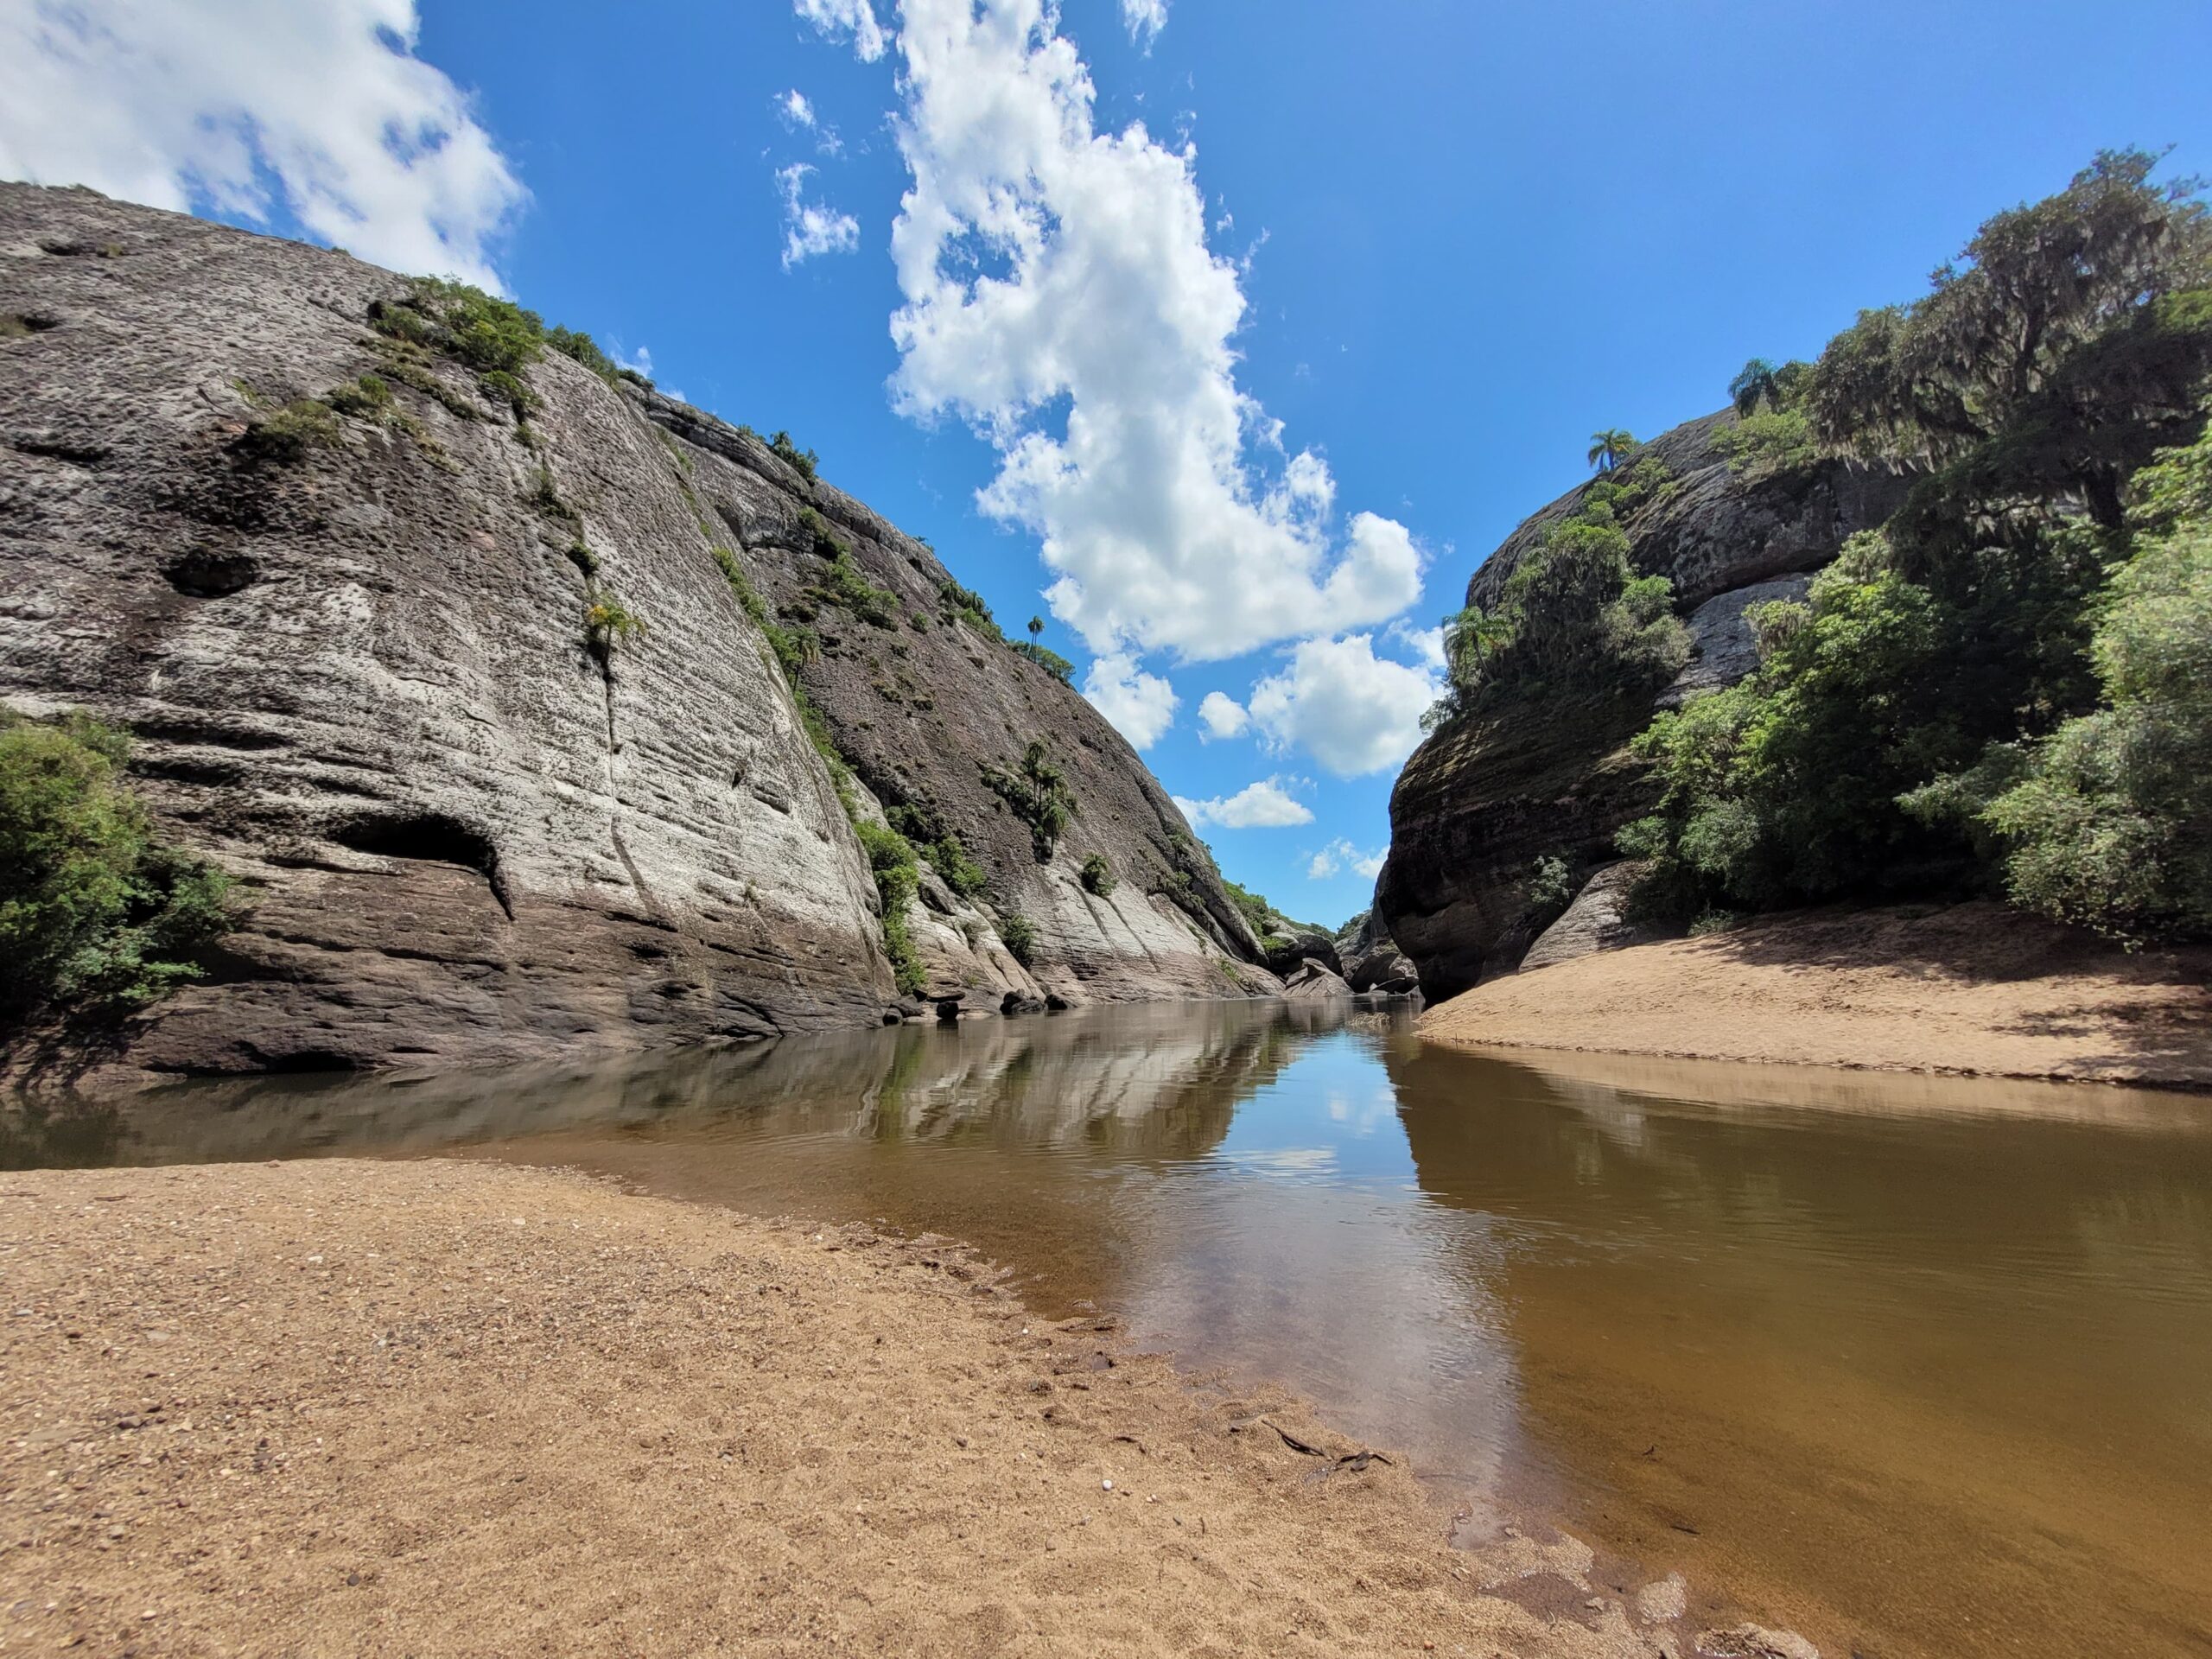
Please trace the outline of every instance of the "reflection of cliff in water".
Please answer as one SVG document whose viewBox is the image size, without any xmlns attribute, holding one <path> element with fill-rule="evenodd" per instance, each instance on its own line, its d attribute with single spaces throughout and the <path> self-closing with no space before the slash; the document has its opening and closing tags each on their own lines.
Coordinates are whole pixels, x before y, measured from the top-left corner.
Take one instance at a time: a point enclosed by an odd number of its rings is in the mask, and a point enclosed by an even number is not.
<svg viewBox="0 0 2212 1659">
<path fill-rule="evenodd" d="M 124 1106 L 39 1101 L 0 1113 L 0 1160 L 14 1165 L 214 1161 L 311 1154 L 424 1153 L 461 1145 L 558 1134 L 713 1135 L 719 1130 L 841 1130 L 880 1139 L 1032 1147 L 1085 1146 L 1142 1158 L 1198 1157 L 1218 1143 L 1238 1103 L 1280 1073 L 1306 1039 L 1268 1004 L 1199 1003 L 1038 1019 L 981 1020 L 813 1037 L 736 1048 L 695 1048 L 579 1063 L 446 1072 L 419 1077 L 269 1077 L 183 1083 L 148 1091 Z"/>
<path fill-rule="evenodd" d="M 2190 1602 L 2203 1535 L 2177 1535 L 2162 1517 L 2212 1513 L 2212 1119 L 2196 1102 L 1929 1080 L 1800 1079 L 1783 1069 L 1734 1068 L 1738 1099 L 1670 1097 L 1668 1076 L 1560 1058 L 1579 1076 L 1410 1044 L 1390 1044 L 1386 1058 L 1421 1186 L 1436 1203 L 1497 1218 L 1507 1240 L 1497 1281 L 1522 1384 L 1525 1427 L 1584 1507 L 1579 1519 L 1639 1560 L 1734 1587 L 1808 1632 L 1907 1655 L 1936 1606 L 1954 1610 L 1956 1655 L 1993 1653 L 2031 1585 L 2069 1585 L 2125 1616 L 2124 1628 L 2212 1635 Z"/>
</svg>

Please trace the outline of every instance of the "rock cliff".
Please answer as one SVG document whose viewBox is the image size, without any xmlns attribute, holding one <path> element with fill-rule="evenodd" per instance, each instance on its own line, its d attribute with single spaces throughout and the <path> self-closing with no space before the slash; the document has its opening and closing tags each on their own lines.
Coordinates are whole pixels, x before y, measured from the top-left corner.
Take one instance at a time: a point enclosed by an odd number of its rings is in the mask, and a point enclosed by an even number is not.
<svg viewBox="0 0 2212 1659">
<path fill-rule="evenodd" d="M 1392 850 L 1376 884 L 1376 914 L 1418 969 L 1424 994 L 1435 1001 L 1516 967 L 1551 918 L 1529 896 L 1530 876 L 1539 858 L 1561 859 L 1578 881 L 1617 857 L 1612 837 L 1654 799 L 1643 767 L 1625 747 L 1660 707 L 1739 679 L 1751 664 L 1745 606 L 1796 592 L 1804 575 L 1831 561 L 1847 536 L 1885 521 L 1903 500 L 1905 480 L 1839 462 L 1821 462 L 1763 474 L 1737 472 L 1713 440 L 1737 418 L 1726 410 L 1675 427 L 1648 445 L 1676 481 L 1624 521 L 1638 573 L 1669 577 L 1697 652 L 1677 681 L 1654 696 L 1610 693 L 1465 717 L 1433 732 L 1409 759 L 1392 793 Z M 1520 524 L 1472 576 L 1467 602 L 1494 606 L 1505 580 L 1551 527 L 1581 506 L 1587 485 L 1566 494 Z"/>
<path fill-rule="evenodd" d="M 898 1001 L 873 875 L 850 820 L 918 804 L 963 840 L 982 877 L 963 899 L 926 868 L 907 916 L 931 994 L 1022 1003 L 1272 991 L 1255 942 L 1168 798 L 1118 736 L 1053 675 L 946 613 L 951 578 L 927 550 L 738 429 L 547 350 L 508 381 L 423 347 L 390 324 L 410 283 L 343 255 L 68 191 L 0 188 L 0 699 L 28 714 L 85 708 L 135 734 L 134 776 L 164 830 L 240 877 L 252 908 L 207 977 L 116 1033 L 102 1056 L 60 1044 L 34 1056 L 79 1071 L 94 1058 L 156 1073 L 493 1061 L 872 1022 Z M 841 792 L 762 624 L 852 575 L 896 601 L 880 626 L 814 601 L 819 653 L 797 673 L 859 785 Z M 986 780 L 1041 738 L 1067 778 L 1075 814 L 1048 858 Z M 1082 880 L 1091 855 L 1114 873 L 1103 895 Z"/>
</svg>

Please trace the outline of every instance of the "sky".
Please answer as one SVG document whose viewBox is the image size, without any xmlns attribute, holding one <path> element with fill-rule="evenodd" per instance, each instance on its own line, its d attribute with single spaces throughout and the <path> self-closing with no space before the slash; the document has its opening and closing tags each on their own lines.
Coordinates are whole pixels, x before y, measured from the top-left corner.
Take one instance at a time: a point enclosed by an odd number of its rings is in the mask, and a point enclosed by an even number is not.
<svg viewBox="0 0 2212 1659">
<path fill-rule="evenodd" d="M 2212 59 L 2212 8 L 2200 0 L 1587 3 L 1573 8 L 1454 0 L 638 0 L 620 9 L 565 0 L 0 0 L 0 176 L 67 183 L 340 246 L 397 270 L 463 275 L 594 337 L 676 396 L 819 452 L 823 475 L 931 544 L 1017 637 L 1028 617 L 1179 800 L 1228 874 L 1296 918 L 1334 925 L 1364 906 L 1389 840 L 1388 795 L 1438 684 L 1439 633 L 1472 570 L 1518 520 L 1584 477 L 1589 434 L 1620 425 L 1645 436 L 1715 408 L 1746 358 L 1811 356 L 1862 307 L 1911 298 L 1990 212 L 2056 190 L 2101 147 L 2173 147 L 2169 172 L 2212 174 L 2212 106 L 2192 66 Z"/>
</svg>

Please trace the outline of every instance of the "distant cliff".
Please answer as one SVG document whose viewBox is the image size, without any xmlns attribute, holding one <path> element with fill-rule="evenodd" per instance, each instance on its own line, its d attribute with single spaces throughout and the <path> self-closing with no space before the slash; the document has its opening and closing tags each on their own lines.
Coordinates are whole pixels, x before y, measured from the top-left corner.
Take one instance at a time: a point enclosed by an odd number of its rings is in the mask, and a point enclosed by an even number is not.
<svg viewBox="0 0 2212 1659">
<path fill-rule="evenodd" d="M 1743 612 L 1750 602 L 1801 593 L 1806 575 L 1831 561 L 1847 536 L 1883 522 L 1903 500 L 1905 481 L 1891 474 L 1835 461 L 1811 461 L 1770 471 L 1737 470 L 1713 440 L 1737 420 L 1726 410 L 1673 428 L 1644 448 L 1672 474 L 1673 486 L 1637 507 L 1624 523 L 1637 573 L 1669 577 L 1696 647 L 1690 665 L 1660 694 L 1600 690 L 1471 715 L 1438 728 L 1410 757 L 1392 793 L 1392 849 L 1376 885 L 1376 915 L 1418 969 L 1425 995 L 1438 1001 L 1517 964 L 1552 913 L 1531 902 L 1531 874 L 1539 859 L 1557 859 L 1575 883 L 1614 858 L 1618 830 L 1651 809 L 1656 794 L 1626 744 L 1664 706 L 1696 690 L 1733 683 L 1753 660 Z M 1495 607 L 1507 578 L 1552 526 L 1579 511 L 1590 487 L 1585 484 L 1524 520 L 1473 575 L 1467 602 Z"/>
<path fill-rule="evenodd" d="M 946 996 L 981 1007 L 1272 991 L 1257 943 L 1169 798 L 1124 742 L 1052 670 L 1007 645 L 931 551 L 812 474 L 804 459 L 553 348 L 500 356 L 512 341 L 448 329 L 431 291 L 346 256 L 70 192 L 0 185 L 0 701 L 33 716 L 84 708 L 134 734 L 133 777 L 166 833 L 238 877 L 251 910 L 196 983 L 85 1048 L 48 1030 L 29 1060 L 170 1072 L 487 1061 L 848 1025 Z M 1039 809 L 1022 764 L 1031 744 L 1058 812 Z"/>
</svg>

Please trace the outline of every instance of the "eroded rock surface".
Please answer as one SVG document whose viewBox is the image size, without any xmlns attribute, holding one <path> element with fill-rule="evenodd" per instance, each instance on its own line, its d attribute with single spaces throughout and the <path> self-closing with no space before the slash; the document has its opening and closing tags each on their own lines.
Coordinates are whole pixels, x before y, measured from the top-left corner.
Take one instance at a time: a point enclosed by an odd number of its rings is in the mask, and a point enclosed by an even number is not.
<svg viewBox="0 0 2212 1659">
<path fill-rule="evenodd" d="M 430 385 L 391 385 L 397 421 L 339 415 L 327 442 L 281 454 L 265 441 L 273 412 L 391 368 L 369 311 L 406 293 L 406 280 L 339 254 L 71 192 L 0 185 L 0 282 L 41 327 L 0 342 L 0 697 L 34 715 L 82 707 L 135 733 L 137 780 L 166 831 L 240 876 L 253 911 L 211 974 L 90 1053 L 66 1044 L 16 1056 L 19 1074 L 114 1064 L 142 1073 L 494 1061 L 874 1021 L 894 998 L 868 868 L 778 664 L 714 554 L 725 544 L 775 599 L 819 579 L 810 512 L 911 612 L 935 612 L 942 566 L 861 505 L 792 471 L 749 435 L 550 353 L 528 369 L 528 431 L 455 363 L 430 360 Z M 983 863 L 990 886 L 971 903 L 925 876 L 912 921 L 935 982 L 1066 1001 L 1273 990 L 1252 940 L 1163 790 L 1089 705 L 1043 671 L 958 627 L 916 628 L 830 627 L 804 681 L 863 779 L 880 794 L 925 787 Z M 1015 761 L 1027 736 L 1046 735 L 1070 773 L 1078 816 L 1048 865 L 981 782 L 981 766 Z M 594 654 L 584 613 L 594 597 L 617 600 L 644 629 Z M 1033 968 L 1016 963 L 996 928 L 1015 909 L 1034 925 Z M 1122 877 L 1110 899 L 1082 890 L 1077 864 L 1095 850 Z"/>
<path fill-rule="evenodd" d="M 1653 931 L 1630 920 L 1624 912 L 1628 896 L 1648 867 L 1640 861 L 1621 861 L 1599 868 L 1591 876 L 1566 911 L 1539 936 L 1519 964 L 1522 973 L 1603 950 L 1624 948 L 1657 937 Z"/>
<path fill-rule="evenodd" d="M 1699 649 L 1681 677 L 1657 696 L 1605 694 L 1492 711 L 1458 720 L 1433 732 L 1408 760 L 1392 794 L 1392 851 L 1377 882 L 1376 912 L 1418 969 L 1423 992 L 1435 1001 L 1514 969 L 1535 941 L 1544 913 L 1529 895 L 1537 860 L 1558 858 L 1578 880 L 1618 857 L 1612 839 L 1622 826 L 1652 809 L 1656 791 L 1626 745 L 1659 708 L 1736 682 L 1754 662 L 1745 609 L 1764 599 L 1794 597 L 1808 574 L 1832 560 L 1848 536 L 1883 522 L 1902 501 L 1907 480 L 1841 462 L 1825 462 L 1757 479 L 1733 472 L 1712 440 L 1736 417 L 1725 410 L 1674 428 L 1648 447 L 1672 472 L 1677 487 L 1645 504 L 1624 522 L 1637 570 L 1669 577 Z M 1506 579 L 1551 527 L 1581 506 L 1583 485 L 1523 521 L 1472 576 L 1468 602 L 1495 605 Z"/>
</svg>

